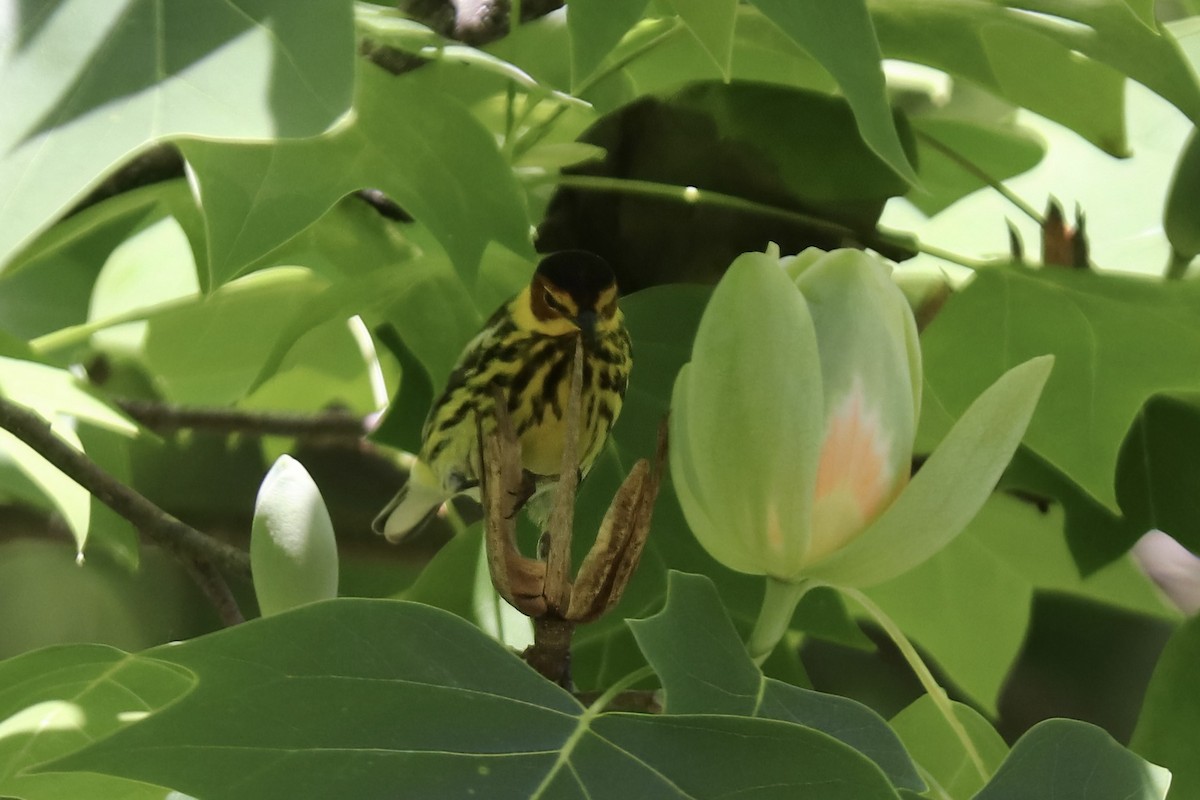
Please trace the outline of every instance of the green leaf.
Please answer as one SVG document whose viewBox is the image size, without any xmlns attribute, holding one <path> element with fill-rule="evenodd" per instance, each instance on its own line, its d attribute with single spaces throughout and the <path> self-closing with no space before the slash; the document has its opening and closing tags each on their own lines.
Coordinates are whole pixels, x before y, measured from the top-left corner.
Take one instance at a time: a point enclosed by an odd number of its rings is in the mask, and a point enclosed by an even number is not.
<svg viewBox="0 0 1200 800">
<path fill-rule="evenodd" d="M 89 800 L 194 800 L 167 788 L 141 782 L 87 773 L 55 773 L 57 774 L 23 775 L 13 779 L 10 791 L 23 800 L 59 800 L 85 797 Z"/>
<path fill-rule="evenodd" d="M 807 576 L 847 586 L 868 586 L 890 579 L 923 562 L 956 537 L 982 507 L 1019 444 L 1053 365 L 1052 358 L 1038 357 L 1011 369 L 978 397 L 900 495 L 864 532 L 822 561 L 807 568 Z"/>
<path fill-rule="evenodd" d="M 371 434 L 371 439 L 411 453 L 419 453 L 422 441 L 421 437 L 425 419 L 434 402 L 434 389 L 428 373 L 392 326 L 385 326 L 376 332 L 378 339 L 397 360 L 401 368 L 401 381 L 399 391 L 392 396 L 387 409 L 378 426 Z"/>
<path fill-rule="evenodd" d="M 293 344 L 287 355 L 264 383 L 237 403 L 240 408 L 265 412 L 310 414 L 317 410 L 341 409 L 348 413 L 366 416 L 377 411 L 383 400 L 382 386 L 376 385 L 372 373 L 376 356 L 368 334 L 356 320 L 334 319 L 305 331 Z M 272 454 L 277 455 L 283 450 L 276 450 Z M 279 441 L 272 446 L 282 446 Z"/>
<path fill-rule="evenodd" d="M 1150 399 L 1139 413 L 1121 449 L 1116 475 L 1116 493 L 1121 508 L 1134 529 L 1142 531 L 1156 529 L 1164 531 L 1195 553 L 1200 553 L 1200 500 L 1191 488 L 1200 484 L 1200 466 L 1195 457 L 1200 448 L 1200 412 L 1195 397 L 1184 398 L 1157 396 Z"/>
<path fill-rule="evenodd" d="M 827 95 L 837 94 L 837 83 L 809 53 L 754 7 L 742 4 L 737 7 L 734 19 L 730 70 L 732 78 L 739 81 L 781 85 L 821 92 Z M 678 90 L 687 84 L 702 80 L 726 80 L 718 65 L 696 37 L 674 35 L 664 39 L 651 49 L 625 65 L 621 72 L 630 79 L 636 93 L 664 95 Z M 628 38 L 616 52 L 623 53 L 633 44 Z M 814 137 L 813 144 L 820 144 L 820 137 Z"/>
<path fill-rule="evenodd" d="M 655 716 L 586 712 L 570 695 L 541 678 L 506 650 L 457 617 L 429 607 L 394 601 L 338 600 L 311 606 L 147 653 L 195 673 L 200 681 L 193 692 L 139 723 L 45 767 L 52 770 L 82 770 L 163 783 L 199 797 L 219 797 L 223 800 L 386 796 L 425 797 L 475 795 L 493 797 L 698 797 L 724 794 L 750 798 L 806 798 L 870 800 L 897 797 L 880 770 L 859 753 L 823 733 L 771 720 L 709 715 Z M 731 759 L 744 768 L 728 770 Z"/>
<path fill-rule="evenodd" d="M 1064 512 L 1060 506 L 1053 505 L 1044 510 L 1028 501 L 997 493 L 972 524 L 969 534 L 994 557 L 1006 565 L 1006 570 L 1022 575 L 1036 590 L 1072 594 L 1147 616 L 1170 620 L 1178 619 L 1178 612 L 1166 605 L 1148 578 L 1129 556 L 1114 560 L 1102 568 L 1093 570 L 1085 576 L 1081 576 L 1068 542 L 1063 539 Z"/>
<path fill-rule="evenodd" d="M 975 796 L 974 800 L 1026 800 L 1031 797 L 1052 797 L 1058 800 L 1163 800 L 1171 781 L 1170 772 L 1145 761 L 1124 748 L 1103 730 L 1087 723 L 1065 719 L 1051 719 L 1037 724 L 1020 738 L 989 784 Z"/>
<path fill-rule="evenodd" d="M 23 775 L 13 779 L 10 791 L 23 800 L 57 800 L 86 797 L 90 800 L 194 800 L 164 787 L 114 777 L 83 773 L 56 773 L 58 774 Z"/>
<path fill-rule="evenodd" d="M 813 55 L 834 77 L 854 112 L 863 139 L 896 173 L 912 184 L 917 178 L 901 144 L 886 94 L 879 45 L 865 0 L 846 0 L 835 5 L 815 0 L 754 0 L 754 4 L 762 13 Z"/>
<path fill-rule="evenodd" d="M 183 229 L 173 217 L 164 217 L 129 237 L 112 251 L 98 275 L 93 289 L 87 323 L 92 326 L 107 325 L 109 320 L 137 316 L 162 305 L 198 297 L 199 289 L 191 246 Z M 96 330 L 90 339 L 93 346 L 108 353 L 135 353 L 141 350 L 146 334 L 147 325 L 143 321 Z"/>
<path fill-rule="evenodd" d="M 69 371 L 30 361 L 0 357 L 0 395 L 37 412 L 50 421 L 60 414 L 77 417 L 128 436 L 136 435 L 138 427 L 121 413 L 112 408 L 85 388 Z"/>
<path fill-rule="evenodd" d="M 627 621 L 637 642 L 662 682 L 665 692 L 664 708 L 669 713 L 712 713 L 751 716 L 758 708 L 764 678 L 751 659 L 728 618 L 712 583 L 702 576 L 670 571 L 666 603 L 660 612 L 648 618 Z"/>
<path fill-rule="evenodd" d="M 721 0 L 717 3 L 710 0 L 666 0 L 716 65 L 725 81 L 729 81 L 732 76 L 732 64 L 735 23 L 738 5 L 737 0 Z"/>
<path fill-rule="evenodd" d="M 154 221 L 164 215 L 160 200 L 167 191 L 160 185 L 132 191 L 84 210 L 42 233 L 0 277 L 0 316 L 11 333 L 30 339 L 86 322 L 89 316 L 93 286 L 108 255 L 143 225 Z M 186 192 L 186 184 L 179 180 L 172 188 Z"/>
<path fill-rule="evenodd" d="M 750 659 L 720 601 L 712 581 L 702 576 L 670 571 L 666 607 L 652 617 L 628 622 L 638 643 L 661 680 L 666 694 L 665 710 L 672 714 L 728 714 L 774 719 L 818 729 L 867 755 L 885 771 L 896 786 L 920 790 L 924 788 L 905 752 L 881 718 L 865 706 L 848 699 L 803 689 L 764 677 Z"/>
<path fill-rule="evenodd" d="M 5 430 L 0 430 L 0 447 L 3 451 L 0 461 L 8 461 L 18 474 L 17 492 L 28 495 L 31 487 L 35 498 L 39 497 L 61 516 L 71 534 L 78 552 L 83 552 L 90 528 L 92 500 L 88 491 L 48 462 L 35 450 Z M 52 432 L 77 451 L 82 451 L 82 444 L 70 423 L 55 418 L 51 425 Z"/>
<path fill-rule="evenodd" d="M 995 374 L 1033 356 L 1052 352 L 1056 365 L 1024 444 L 1114 512 L 1117 507 L 1113 483 L 1120 446 L 1140 407 L 1158 392 L 1200 389 L 1200 378 L 1194 366 L 1200 362 L 1200 330 L 1194 323 L 1200 311 L 1200 284 L 1179 282 L 1164 283 L 1131 276 L 1008 267 L 982 270 L 965 290 L 952 299 L 922 336 L 926 377 L 926 399 L 922 424 L 925 440 L 934 439 Z M 972 359 L 960 358 L 968 350 Z"/>
<path fill-rule="evenodd" d="M 364 275 L 356 275 L 333 283 L 307 299 L 278 331 L 271 348 L 250 387 L 251 392 L 259 387 L 278 371 L 301 337 L 320 326 L 332 322 L 343 323 L 352 316 L 374 310 L 407 291 L 409 283 L 416 279 L 411 268 L 392 267 L 379 269 Z"/>
<path fill-rule="evenodd" d="M 934 797 L 970 798 L 983 786 L 986 779 L 981 777 L 975 763 L 930 696 L 926 693 L 904 709 L 891 720 L 890 724 L 899 736 L 913 759 L 922 768 L 927 779 L 936 782 L 943 794 L 933 793 Z M 954 714 L 967 734 L 989 775 L 993 774 L 1008 754 L 1008 747 L 1000 735 L 988 721 L 970 707 L 956 702 L 950 702 Z"/>
<path fill-rule="evenodd" d="M 1194 757 L 1200 745 L 1200 730 L 1194 722 L 1200 717 L 1200 674 L 1196 669 L 1200 654 L 1200 617 L 1193 617 L 1178 628 L 1164 648 L 1147 689 L 1138 721 L 1130 745 L 1133 750 L 1144 757 L 1171 770 L 1173 776 L 1171 798 L 1188 798 L 1200 791 L 1200 763 Z"/>
<path fill-rule="evenodd" d="M 911 117 L 910 122 L 914 129 L 918 152 L 917 162 L 920 185 L 912 188 L 906 197 L 926 215 L 933 216 L 968 194 L 991 184 L 983 179 L 983 174 L 995 182 L 1006 180 L 1030 169 L 1038 164 L 1045 152 L 1045 145 L 1036 135 L 1011 125 L 1002 125 L 954 119 Z"/>
<path fill-rule="evenodd" d="M 817 92 L 740 81 L 730 85 L 703 83 L 685 88 L 671 98 L 671 105 L 686 111 L 701 111 L 716 126 L 719 138 L 736 143 L 726 158 L 737 158 L 739 148 L 753 148 L 767 157 L 765 167 L 802 201 L 802 207 L 822 209 L 836 221 L 869 228 L 880 214 L 876 204 L 905 193 L 910 188 L 874 152 L 859 142 L 851 106 L 842 99 Z M 908 148 L 912 139 L 904 119 L 898 115 L 894 119 Z M 790 145 L 801 130 L 811 141 L 803 150 Z"/>
<path fill-rule="evenodd" d="M 473 578 L 478 566 L 480 552 L 483 546 L 483 525 L 472 525 L 465 533 L 457 534 L 444 544 L 422 569 L 414 582 L 400 595 L 398 599 L 429 605 L 452 613 L 469 621 L 475 622 L 475 590 Z"/>
<path fill-rule="evenodd" d="M 250 553 L 255 593 L 262 616 L 270 616 L 306 604 L 336 597 L 338 582 L 338 553 L 332 522 L 318 488 L 305 468 L 286 453 L 278 458 L 261 484 L 256 502 L 251 534 Z"/>
<path fill-rule="evenodd" d="M 576 0 L 567 6 L 567 28 L 570 38 L 571 72 L 571 86 L 575 91 L 592 75 L 621 39 L 642 16 L 648 4 L 648 0 Z"/>
<path fill-rule="evenodd" d="M 598 253 L 610 261 L 625 292 L 670 282 L 717 282 L 732 261 L 745 252 L 762 251 L 773 241 L 786 253 L 817 246 L 833 250 L 851 238 L 897 258 L 912 255 L 892 237 L 880 233 L 875 226 L 888 199 L 903 194 L 909 187 L 861 140 L 851 108 L 844 99 L 790 87 L 739 81 L 728 85 L 710 82 L 690 84 L 663 101 L 649 96 L 601 119 L 581 137 L 609 153 L 603 162 L 581 165 L 563 176 L 538 233 L 539 247 L 548 250 L 578 248 Z M 806 147 L 789 146 L 803 131 Z"/>
<path fill-rule="evenodd" d="M 324 288 L 324 282 L 305 269 L 293 268 L 276 268 L 250 275 L 204 298 L 167 308 L 150 316 L 144 351 L 145 362 L 156 378 L 165 399 L 172 402 L 199 405 L 227 405 L 241 399 L 256 381 L 279 333 L 307 302 Z"/>
<path fill-rule="evenodd" d="M 127 727 L 185 695 L 196 682 L 188 670 L 147 657 L 126 654 L 102 645 L 75 645 L 42 649 L 0 663 L 0 794 L 20 794 L 21 773 L 34 766 L 64 756 Z"/>
<path fill-rule="evenodd" d="M 881 768 L 897 788 L 923 790 L 925 785 L 897 737 L 872 709 L 851 699 L 810 690 L 768 678 L 763 683 L 760 705 L 755 716 L 789 722 L 823 731 L 867 756 Z"/>
<path fill-rule="evenodd" d="M 1168 194 L 1163 223 L 1165 233 L 1178 257 L 1189 260 L 1200 253 L 1200 224 L 1195 211 L 1200 202 L 1200 139 L 1194 129 L 1179 157 Z"/>
<path fill-rule="evenodd" d="M 90 510 L 85 553 L 92 554 L 101 551 L 131 571 L 138 569 L 140 558 L 139 533 L 135 527 L 95 496 L 88 493 Z M 84 421 L 76 421 L 75 432 L 86 455 L 106 472 L 127 485 L 134 485 L 130 451 L 134 442 L 124 435 Z"/>
<path fill-rule="evenodd" d="M 1001 482 L 1002 487 L 1024 497 L 1033 505 L 1041 501 L 1055 500 L 1063 511 L 1062 528 L 1078 573 L 1087 576 L 1122 556 L 1146 532 L 1145 528 L 1110 510 L 1064 475 L 1023 446 L 1018 452 Z"/>
<path fill-rule="evenodd" d="M 1157 618 L 1170 619 L 1178 616 L 1164 605 L 1153 586 L 1129 557 L 1118 559 L 1082 579 L 1063 535 L 1064 513 L 1058 504 L 1042 510 L 1032 503 L 999 493 L 992 496 L 962 534 L 924 564 L 869 591 L 870 595 L 932 658 L 960 690 L 989 712 L 995 712 L 999 693 L 1020 652 L 1028 631 L 1032 599 L 1035 591 L 1066 593 Z M 978 631 L 987 629 L 988 637 L 978 637 Z"/>
<path fill-rule="evenodd" d="M 872 13 L 885 55 L 926 64 L 967 78 L 993 92 L 1071 128 L 1110 154 L 1127 155 L 1122 103 L 1124 76 L 1135 79 L 1174 104 L 1194 121 L 1200 118 L 1200 92 L 1194 72 L 1171 34 L 1160 25 L 1146 22 L 1123 0 L 1084 3 L 1059 0 L 1011 1 L 984 4 L 961 2 L 931 4 L 913 0 L 872 4 Z"/>
<path fill-rule="evenodd" d="M 7 98 L 0 126 L 0 265 L 126 156 L 152 142 L 184 134 L 214 138 L 262 138 L 309 136 L 324 130 L 349 108 L 352 80 L 353 30 L 349 3 L 327 0 L 301 8 L 285 0 L 238 0 L 226 3 L 164 4 L 143 0 L 128 0 L 100 5 L 80 0 L 38 0 L 15 7 L 0 45 L 0 94 Z"/>
<path fill-rule="evenodd" d="M 868 593 L 914 641 L 934 657 L 940 667 L 990 714 L 996 714 L 999 693 L 1024 640 L 1029 621 L 1034 591 L 1028 578 L 970 533 L 963 533 L 932 558 L 894 580 L 872 588 Z M 987 636 L 977 635 L 986 627 Z"/>
<path fill-rule="evenodd" d="M 359 69 L 359 85 L 353 120 L 322 136 L 306 140 L 253 144 L 188 141 L 180 145 L 195 174 L 208 223 L 209 281 L 215 287 L 240 274 L 254 261 L 298 233 L 327 212 L 342 196 L 363 188 L 379 188 L 433 233 L 463 275 L 472 280 L 487 243 L 494 239 L 517 252 L 529 251 L 528 222 L 524 196 L 492 136 L 465 108 L 417 71 L 396 77 L 368 63 Z"/>
<path fill-rule="evenodd" d="M 961 3 L 940 6 L 903 1 L 898 3 L 876 4 L 871 8 L 883 51 L 886 56 L 929 65 L 970 81 L 1010 101 L 1063 124 L 1110 154 L 1125 155 L 1128 149 L 1125 130 L 1123 76 L 1091 60 L 1073 57 L 1072 50 L 1028 29 L 1023 17 L 1008 14 L 1004 8 L 982 7 Z"/>
<path fill-rule="evenodd" d="M 624 714 L 613 714 L 600 716 L 592 726 L 596 735 L 585 742 L 578 767 L 586 797 L 718 797 L 727 796 L 807 800 L 862 800 L 898 797 L 880 770 L 856 751 L 829 736 L 799 726 L 765 720 L 738 717 L 696 716 L 677 717 Z M 654 769 L 607 768 L 597 763 L 601 758 L 608 763 L 613 744 L 628 754 L 633 765 L 641 761 Z M 738 769 L 729 769 L 734 762 L 740 765 Z"/>
</svg>

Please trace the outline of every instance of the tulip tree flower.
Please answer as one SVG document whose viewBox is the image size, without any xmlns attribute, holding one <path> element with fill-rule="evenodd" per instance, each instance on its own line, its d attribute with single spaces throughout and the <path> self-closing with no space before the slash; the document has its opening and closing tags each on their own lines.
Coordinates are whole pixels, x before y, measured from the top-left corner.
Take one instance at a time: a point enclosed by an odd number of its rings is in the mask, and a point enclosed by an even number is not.
<svg viewBox="0 0 1200 800">
<path fill-rule="evenodd" d="M 773 253 L 744 254 L 733 263 L 716 288 L 701 320 L 690 361 L 679 373 L 672 396 L 670 467 L 679 500 L 689 525 L 703 547 L 727 568 L 768 578 L 763 610 L 749 645 L 753 656 L 763 659 L 781 638 L 804 591 L 818 584 L 852 589 L 885 582 L 932 556 L 962 530 L 983 505 L 1021 440 L 1053 362 L 1049 355 L 1012 368 L 976 400 L 914 477 L 910 469 L 923 383 L 917 328 L 910 308 L 886 265 L 859 250 L 839 250 L 827 254 L 811 251 L 782 261 Z"/>
</svg>

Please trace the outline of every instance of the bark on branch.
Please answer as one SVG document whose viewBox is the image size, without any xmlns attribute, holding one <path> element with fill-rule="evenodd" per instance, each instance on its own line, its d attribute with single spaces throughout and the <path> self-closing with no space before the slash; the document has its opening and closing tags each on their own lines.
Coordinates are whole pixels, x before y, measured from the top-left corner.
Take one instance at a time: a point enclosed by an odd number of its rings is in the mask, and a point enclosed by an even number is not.
<svg viewBox="0 0 1200 800">
<path fill-rule="evenodd" d="M 227 625 L 242 621 L 243 617 L 221 573 L 225 571 L 247 579 L 251 576 L 249 557 L 245 552 L 194 529 L 161 509 L 135 490 L 121 482 L 57 435 L 40 415 L 16 403 L 0 397 L 0 425 L 118 514 L 129 521 L 144 535 L 178 558 L 215 607 Z"/>
<path fill-rule="evenodd" d="M 327 411 L 314 414 L 245 411 L 240 409 L 182 407 L 157 402 L 127 399 L 116 399 L 115 404 L 138 422 L 154 430 L 200 429 L 219 432 L 296 437 L 320 436 L 358 439 L 368 432 L 364 418 L 346 411 Z"/>
</svg>

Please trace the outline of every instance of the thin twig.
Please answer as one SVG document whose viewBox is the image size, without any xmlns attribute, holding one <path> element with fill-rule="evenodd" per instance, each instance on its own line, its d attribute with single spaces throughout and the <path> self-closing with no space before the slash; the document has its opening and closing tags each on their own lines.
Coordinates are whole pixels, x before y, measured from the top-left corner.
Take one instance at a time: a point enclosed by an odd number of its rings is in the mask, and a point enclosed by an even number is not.
<svg viewBox="0 0 1200 800">
<path fill-rule="evenodd" d="M 49 424 L 39 415 L 16 403 L 0 397 L 0 428 L 6 429 L 115 512 L 132 523 L 137 529 L 188 564 L 198 560 L 212 564 L 224 571 L 248 579 L 251 573 L 248 555 L 237 548 L 222 542 L 187 525 L 161 509 L 135 490 L 125 485 L 52 432 Z"/>
<path fill-rule="evenodd" d="M 625 712 L 659 714 L 663 713 L 662 698 L 662 692 L 658 690 L 627 690 L 606 699 L 606 704 L 603 710 L 613 712 Z M 599 690 L 583 692 L 578 692 L 574 695 L 580 703 L 586 706 L 594 704 L 604 694 Z"/>
<path fill-rule="evenodd" d="M 545 173 L 527 175 L 524 179 L 527 186 L 553 184 L 572 189 L 659 198 L 684 204 L 727 209 L 781 220 L 806 227 L 832 237 L 858 242 L 886 253 L 890 250 L 906 253 L 905 258 L 918 252 L 923 252 L 972 269 L 981 267 L 986 263 L 921 243 L 914 238 L 882 229 L 860 230 L 812 214 L 768 204 L 713 190 L 646 180 L 596 175 Z"/>
<path fill-rule="evenodd" d="M 565 616 L 571 601 L 571 546 L 576 494 L 579 474 L 578 443 L 579 439 L 583 359 L 582 339 L 576 337 L 573 350 L 571 379 L 565 413 L 565 425 L 562 458 L 548 527 L 549 547 L 547 558 L 545 595 L 549 609 L 554 613 Z"/>
<path fill-rule="evenodd" d="M 1040 226 L 1046 224 L 1043 215 L 992 175 L 975 164 L 965 156 L 927 132 L 916 130 L 915 135 L 928 145 L 942 154 L 962 169 L 994 190 Z"/>
<path fill-rule="evenodd" d="M 991 774 L 976 746 L 957 715 L 947 694 L 937 682 L 930 670 L 898 625 L 877 605 L 861 591 L 841 586 L 838 591 L 852 599 L 880 625 L 899 650 L 948 726 L 957 739 L 982 780 L 986 783 L 990 779 Z"/>
<path fill-rule="evenodd" d="M 222 575 L 210 561 L 181 554 L 181 561 L 186 571 L 212 604 L 223 624 L 228 627 L 243 623 L 245 619 L 230 588 Z"/>
<path fill-rule="evenodd" d="M 311 414 L 276 412 L 260 412 L 223 408 L 182 407 L 158 402 L 130 399 L 115 399 L 114 403 L 138 422 L 154 430 L 199 429 L 222 432 L 298 437 L 319 436 L 331 436 L 357 439 L 367 433 L 365 420 L 361 416 L 345 411 L 334 410 Z"/>
</svg>

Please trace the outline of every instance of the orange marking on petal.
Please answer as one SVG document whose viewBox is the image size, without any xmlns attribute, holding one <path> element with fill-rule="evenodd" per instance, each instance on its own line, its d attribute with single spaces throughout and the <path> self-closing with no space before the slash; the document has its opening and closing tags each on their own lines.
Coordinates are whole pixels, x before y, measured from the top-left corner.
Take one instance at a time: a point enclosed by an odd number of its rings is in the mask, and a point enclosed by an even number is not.
<svg viewBox="0 0 1200 800">
<path fill-rule="evenodd" d="M 815 495 L 818 500 L 835 492 L 849 490 L 862 516 L 867 519 L 874 514 L 889 494 L 893 477 L 888 458 L 891 452 L 890 438 L 883 430 L 878 409 L 868 409 L 861 384 L 856 380 L 851 390 L 830 419 L 819 461 Z"/>
<path fill-rule="evenodd" d="M 897 481 L 890 459 L 892 447 L 891 438 L 884 429 L 878 409 L 869 406 L 862 384 L 856 381 L 830 417 L 819 460 L 814 499 L 812 540 L 808 555 L 809 559 L 818 559 L 837 549 L 859 533 L 893 496 Z"/>
</svg>

